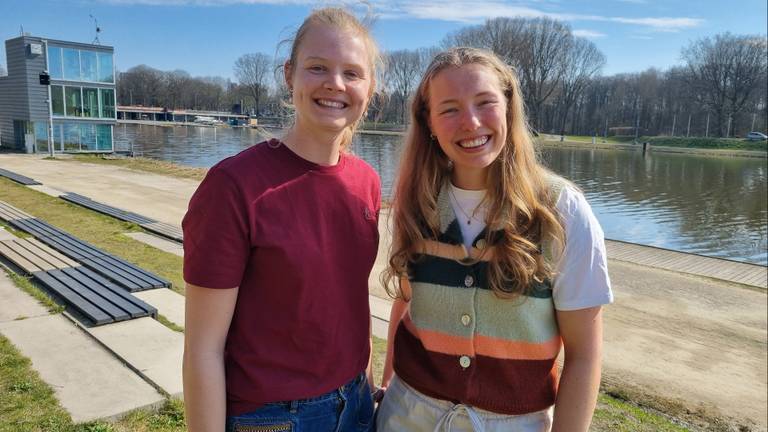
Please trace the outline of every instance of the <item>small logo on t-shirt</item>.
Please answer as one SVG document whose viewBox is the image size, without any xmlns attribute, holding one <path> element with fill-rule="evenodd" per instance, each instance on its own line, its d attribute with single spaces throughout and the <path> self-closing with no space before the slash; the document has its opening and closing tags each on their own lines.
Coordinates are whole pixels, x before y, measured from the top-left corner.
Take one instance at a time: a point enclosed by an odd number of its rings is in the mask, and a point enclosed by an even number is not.
<svg viewBox="0 0 768 432">
<path fill-rule="evenodd" d="M 375 219 L 375 215 L 374 212 L 367 207 L 365 207 L 363 212 L 365 219 L 369 220 L 373 220 Z"/>
</svg>

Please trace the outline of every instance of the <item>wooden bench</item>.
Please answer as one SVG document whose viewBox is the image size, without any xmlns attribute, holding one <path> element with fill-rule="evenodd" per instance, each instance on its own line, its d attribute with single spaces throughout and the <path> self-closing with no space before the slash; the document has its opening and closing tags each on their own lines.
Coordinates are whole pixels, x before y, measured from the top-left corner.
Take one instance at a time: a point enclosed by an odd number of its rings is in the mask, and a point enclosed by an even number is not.
<svg viewBox="0 0 768 432">
<path fill-rule="evenodd" d="M 141 317 L 150 316 L 157 317 L 157 309 L 127 292 L 119 286 L 88 268 L 84 267 L 33 239 L 16 239 L 0 241 L 0 254 L 26 274 L 30 275 L 47 290 L 73 310 L 80 314 L 95 325 L 99 325 Z"/>
<path fill-rule="evenodd" d="M 31 178 L 0 168 L 0 175 L 16 182 L 25 185 L 40 185 L 43 184 Z"/>
<path fill-rule="evenodd" d="M 60 197 L 69 202 L 79 205 L 124 221 L 135 223 L 139 225 L 148 231 L 178 242 L 183 242 L 183 233 L 180 227 L 155 220 L 138 214 L 101 203 L 84 196 L 69 192 Z"/>
<path fill-rule="evenodd" d="M 49 246 L 67 257 L 76 261 L 118 284 L 131 292 L 171 286 L 170 282 L 152 273 L 142 269 L 128 262 L 101 250 L 94 246 L 73 236 L 66 232 L 0 201 L 0 219 L 4 219 L 14 228 L 32 234 L 41 242 Z"/>
</svg>

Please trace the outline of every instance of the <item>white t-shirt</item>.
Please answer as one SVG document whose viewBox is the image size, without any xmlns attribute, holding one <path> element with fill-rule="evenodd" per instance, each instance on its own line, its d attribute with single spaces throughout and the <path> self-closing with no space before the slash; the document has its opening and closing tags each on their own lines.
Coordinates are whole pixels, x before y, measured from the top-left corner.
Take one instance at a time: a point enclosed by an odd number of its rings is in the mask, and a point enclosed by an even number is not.
<svg viewBox="0 0 768 432">
<path fill-rule="evenodd" d="M 565 186 L 562 190 L 555 208 L 560 213 L 564 227 L 566 242 L 565 250 L 556 265 L 553 289 L 553 299 L 556 309 L 565 311 L 582 309 L 612 303 L 613 298 L 607 265 L 607 256 L 602 228 L 593 213 L 583 194 L 571 186 Z M 463 190 L 452 185 L 450 195 L 452 207 L 459 222 L 465 246 L 471 248 L 474 240 L 484 228 L 488 205 L 482 201 L 486 191 Z"/>
</svg>

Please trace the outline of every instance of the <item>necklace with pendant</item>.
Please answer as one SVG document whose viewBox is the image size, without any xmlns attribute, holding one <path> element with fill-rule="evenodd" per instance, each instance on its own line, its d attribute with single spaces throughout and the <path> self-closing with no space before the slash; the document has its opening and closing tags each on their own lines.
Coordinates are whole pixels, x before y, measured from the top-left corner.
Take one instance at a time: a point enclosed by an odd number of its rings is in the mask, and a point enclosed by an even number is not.
<svg viewBox="0 0 768 432">
<path fill-rule="evenodd" d="M 471 221 L 473 220 L 483 201 L 481 200 L 474 208 L 470 216 L 465 210 L 459 201 L 456 197 L 453 191 L 453 187 L 449 188 L 449 192 L 460 211 L 467 219 L 467 225 L 471 225 Z"/>
</svg>

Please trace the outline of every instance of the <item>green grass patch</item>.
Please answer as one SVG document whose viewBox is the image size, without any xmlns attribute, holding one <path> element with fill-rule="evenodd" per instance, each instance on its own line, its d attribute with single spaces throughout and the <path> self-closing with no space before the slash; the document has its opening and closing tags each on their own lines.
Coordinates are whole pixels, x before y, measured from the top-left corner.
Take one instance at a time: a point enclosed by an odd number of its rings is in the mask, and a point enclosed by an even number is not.
<svg viewBox="0 0 768 432">
<path fill-rule="evenodd" d="M 73 235 L 106 251 L 171 281 L 176 292 L 183 293 L 182 258 L 176 255 L 162 251 L 123 235 L 122 233 L 141 230 L 137 225 L 120 221 L 116 219 L 24 187 L 4 178 L 0 178 L 0 199 Z"/>
<path fill-rule="evenodd" d="M 744 139 L 734 138 L 677 137 L 657 136 L 642 136 L 637 138 L 638 143 L 647 142 L 652 145 L 670 147 L 708 149 L 741 150 L 768 152 L 768 144 L 764 141 L 748 141 Z M 624 143 L 634 143 L 635 137 L 609 137 L 605 138 L 597 136 L 596 143 L 607 143 L 611 144 Z M 592 143 L 592 136 L 578 136 L 566 135 L 563 139 L 567 142 Z M 559 136 L 554 134 L 555 141 L 559 143 Z"/>
<path fill-rule="evenodd" d="M 8 339 L 0 335 L 0 432 L 53 431 L 71 431 L 71 420 L 67 412 L 58 404 L 53 391 L 39 376 L 32 368 L 29 360 L 21 355 Z"/>
<path fill-rule="evenodd" d="M 204 178 L 208 170 L 208 168 L 190 167 L 159 160 L 142 157 L 124 157 L 112 155 L 75 155 L 72 157 L 61 158 L 56 160 L 69 161 L 73 161 L 98 164 L 118 166 L 129 169 L 146 172 L 200 181 Z"/>
</svg>

